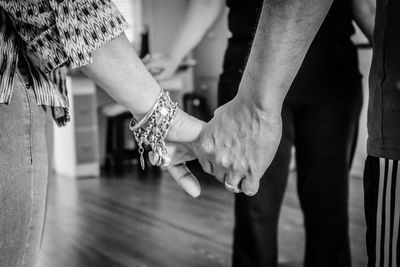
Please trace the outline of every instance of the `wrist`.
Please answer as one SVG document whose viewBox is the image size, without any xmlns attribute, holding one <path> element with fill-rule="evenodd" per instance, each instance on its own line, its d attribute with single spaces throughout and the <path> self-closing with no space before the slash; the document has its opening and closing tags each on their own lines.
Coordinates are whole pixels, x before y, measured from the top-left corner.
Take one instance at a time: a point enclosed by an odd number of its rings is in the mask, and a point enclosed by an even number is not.
<svg viewBox="0 0 400 267">
<path fill-rule="evenodd" d="M 204 122 L 188 114 L 179 108 L 178 108 L 173 121 L 171 124 L 167 137 L 167 141 L 171 142 L 175 142 L 184 143 L 192 142 L 198 138 L 204 124 Z"/>
<path fill-rule="evenodd" d="M 271 108 L 260 107 L 260 105 L 251 99 L 239 97 L 238 95 L 230 104 L 229 111 L 233 120 L 242 123 L 241 121 L 251 121 L 258 125 L 262 128 L 268 125 L 281 125 L 281 109 L 276 108 L 270 109 Z"/>
<path fill-rule="evenodd" d="M 254 112 L 258 114 L 263 117 L 273 118 L 272 117 L 280 118 L 284 98 L 285 97 L 278 93 L 281 89 L 273 88 L 274 85 L 269 85 L 265 82 L 259 81 L 253 78 L 249 74 L 244 74 L 243 78 L 240 84 L 238 93 L 234 100 L 236 101 L 238 105 L 243 105 L 249 108 Z"/>
<path fill-rule="evenodd" d="M 157 83 L 157 88 L 155 88 L 151 90 L 145 90 L 152 93 L 146 97 L 142 98 L 147 101 L 147 102 L 143 104 L 143 106 L 141 110 L 131 110 L 131 112 L 134 117 L 137 121 L 141 121 L 142 120 L 153 111 L 157 103 L 162 92 L 162 90 Z"/>
</svg>

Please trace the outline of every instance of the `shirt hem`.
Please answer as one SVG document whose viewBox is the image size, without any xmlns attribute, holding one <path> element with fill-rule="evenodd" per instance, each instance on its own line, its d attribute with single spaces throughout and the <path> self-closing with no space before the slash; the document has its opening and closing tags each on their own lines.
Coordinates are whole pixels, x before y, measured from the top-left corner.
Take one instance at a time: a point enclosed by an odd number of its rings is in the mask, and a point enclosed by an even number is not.
<svg viewBox="0 0 400 267">
<path fill-rule="evenodd" d="M 387 147 L 380 144 L 379 144 L 368 142 L 367 147 L 367 154 L 375 157 L 388 159 L 395 160 L 400 160 L 400 145 L 398 148 L 397 146 L 393 147 Z"/>
</svg>

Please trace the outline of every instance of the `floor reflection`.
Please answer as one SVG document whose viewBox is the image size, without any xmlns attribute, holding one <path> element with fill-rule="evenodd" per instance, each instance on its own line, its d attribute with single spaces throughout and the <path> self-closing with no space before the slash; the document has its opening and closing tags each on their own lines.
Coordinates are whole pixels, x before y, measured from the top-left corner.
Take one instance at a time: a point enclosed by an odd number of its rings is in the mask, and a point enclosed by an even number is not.
<svg viewBox="0 0 400 267">
<path fill-rule="evenodd" d="M 88 266 L 105 267 L 155 267 L 176 266 L 199 267 L 230 266 L 233 222 L 233 196 L 216 182 L 208 177 L 201 179 L 203 192 L 199 199 L 193 200 L 180 190 L 172 179 L 165 172 L 150 172 L 144 175 L 132 169 L 122 177 L 106 175 L 99 179 L 91 179 L 73 180 L 61 177 L 53 177 L 50 182 L 49 199 L 45 233 L 39 267 L 84 267 Z M 302 217 L 295 191 L 295 174 L 292 174 L 284 201 L 280 222 L 280 261 L 284 267 L 299 267 L 303 254 L 304 238 Z M 353 261 L 355 267 L 366 265 L 364 242 L 365 229 L 363 215 L 362 184 L 360 178 L 351 178 L 351 186 L 350 213 L 351 221 L 350 225 Z"/>
</svg>

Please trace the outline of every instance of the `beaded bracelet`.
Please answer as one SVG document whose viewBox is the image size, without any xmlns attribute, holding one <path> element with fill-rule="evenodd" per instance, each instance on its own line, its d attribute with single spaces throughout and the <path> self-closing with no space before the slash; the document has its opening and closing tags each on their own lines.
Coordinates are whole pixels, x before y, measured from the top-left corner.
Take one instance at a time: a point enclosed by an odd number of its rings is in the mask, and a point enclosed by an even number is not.
<svg viewBox="0 0 400 267">
<path fill-rule="evenodd" d="M 172 123 L 178 108 L 177 103 L 171 100 L 168 92 L 162 91 L 153 106 L 143 119 L 139 123 L 133 116 L 129 125 L 130 130 L 132 131 L 139 148 L 141 168 L 144 170 L 145 166 L 143 153 L 144 153 L 143 145 L 149 145 L 153 153 L 157 155 L 158 161 L 154 164 L 159 165 L 163 164 L 166 168 L 170 163 L 170 158 L 168 155 L 168 151 L 165 144 L 165 138 Z M 146 127 L 142 127 L 146 124 Z"/>
</svg>

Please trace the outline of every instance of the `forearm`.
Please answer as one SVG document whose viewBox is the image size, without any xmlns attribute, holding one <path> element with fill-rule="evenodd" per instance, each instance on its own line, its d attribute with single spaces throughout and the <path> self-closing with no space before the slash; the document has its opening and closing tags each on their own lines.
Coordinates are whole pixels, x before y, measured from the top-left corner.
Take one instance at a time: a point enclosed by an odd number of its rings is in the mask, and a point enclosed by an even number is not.
<svg viewBox="0 0 400 267">
<path fill-rule="evenodd" d="M 265 0 L 255 38 L 241 84 L 239 90 L 238 96 L 239 100 L 247 102 L 249 101 L 260 109 L 280 115 L 281 107 L 287 92 L 299 69 L 307 51 L 313 39 L 324 19 L 331 5 L 332 0 Z"/>
<path fill-rule="evenodd" d="M 375 20 L 376 4 L 374 0 L 353 0 L 353 7 L 354 19 L 357 24 L 361 30 L 366 36 L 372 44 L 373 37 L 374 25 Z"/>
<path fill-rule="evenodd" d="M 224 7 L 224 0 L 190 0 L 186 15 L 181 27 L 178 31 L 170 51 L 169 57 L 177 62 L 181 62 L 184 57 L 200 43 L 206 33 L 216 20 Z"/>
<path fill-rule="evenodd" d="M 161 89 L 157 83 L 148 72 L 138 57 L 124 34 L 107 43 L 98 49 L 93 54 L 93 63 L 81 68 L 81 70 L 98 84 L 111 96 L 118 102 L 124 105 L 137 118 L 141 118 L 152 107 L 158 96 Z"/>
</svg>

